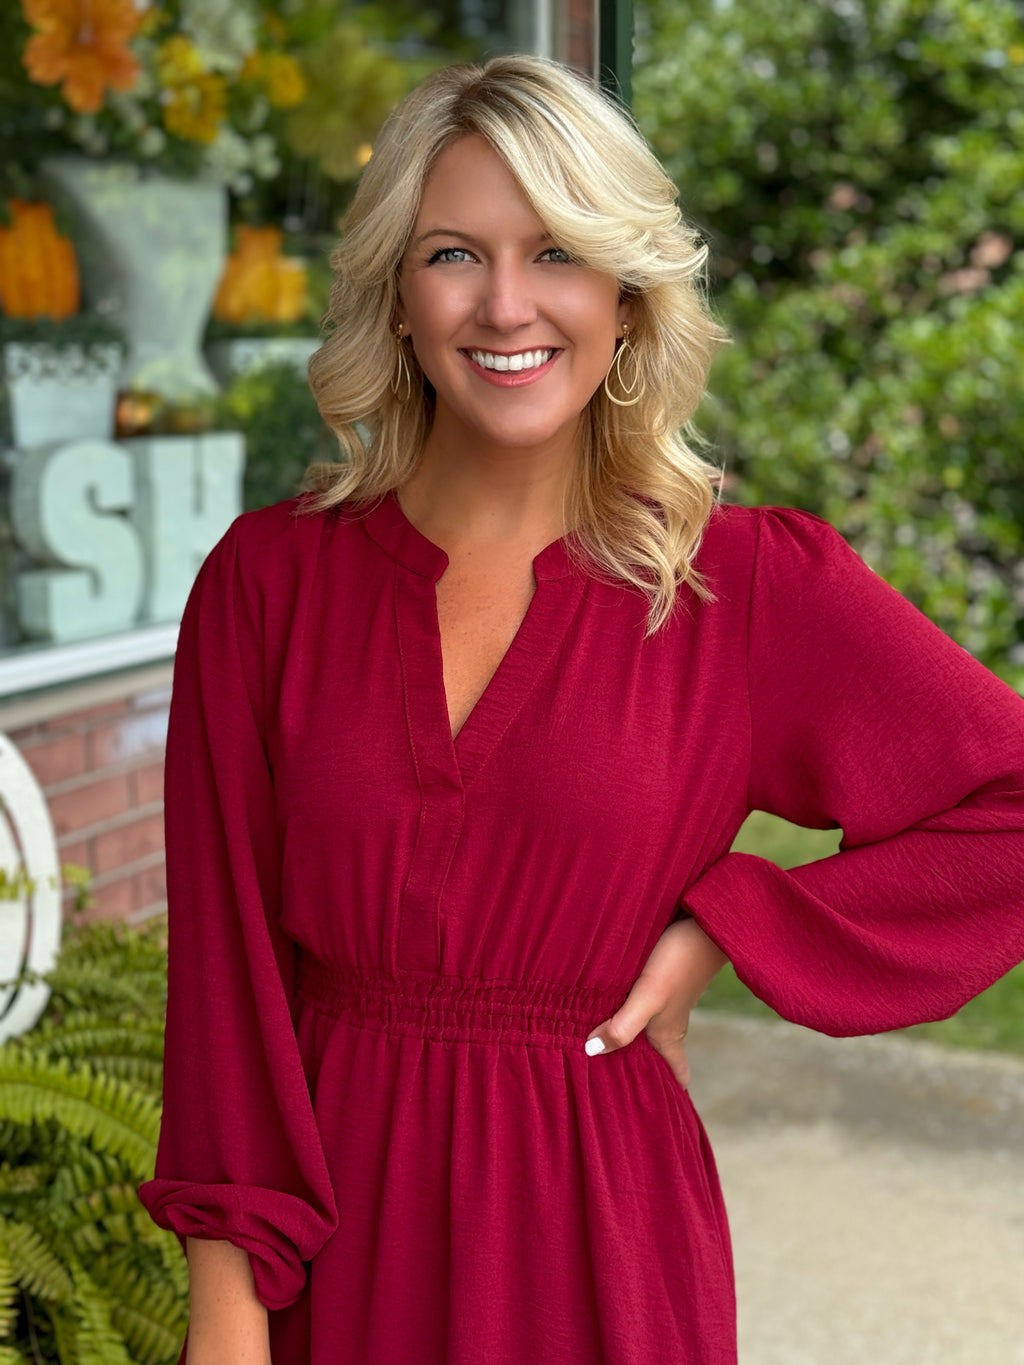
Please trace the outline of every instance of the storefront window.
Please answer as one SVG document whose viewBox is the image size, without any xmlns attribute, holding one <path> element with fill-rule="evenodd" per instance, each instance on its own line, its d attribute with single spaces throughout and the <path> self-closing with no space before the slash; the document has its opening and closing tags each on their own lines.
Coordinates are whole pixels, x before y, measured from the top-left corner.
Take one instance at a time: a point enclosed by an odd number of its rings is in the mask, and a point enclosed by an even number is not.
<svg viewBox="0 0 1024 1365">
<path fill-rule="evenodd" d="M 303 366 L 316 342 L 317 306 L 298 315 L 285 309 L 287 271 L 295 282 L 303 255 L 308 296 L 322 295 L 329 241 L 381 118 L 406 87 L 439 60 L 478 59 L 503 51 L 533 51 L 595 71 L 600 7 L 594 0 L 446 0 L 426 5 L 354 6 L 341 25 L 321 7 L 277 3 L 266 33 L 255 16 L 226 98 L 224 128 L 234 141 L 235 166 L 218 142 L 203 142 L 187 120 L 170 120 L 174 90 L 160 90 L 157 102 L 114 100 L 104 89 L 99 109 L 79 110 L 62 89 L 34 82 L 20 58 L 33 32 L 22 5 L 5 6 L 0 38 L 0 136 L 22 151 L 17 176 L 1 184 L 6 249 L 0 263 L 0 698 L 172 656 L 183 602 L 203 556 L 238 512 L 291 494 L 309 460 L 331 458 L 330 442 L 305 393 Z M 225 264 L 237 260 L 243 240 L 281 278 L 268 315 L 234 315 L 224 306 Z M 9 274 L 36 257 L 73 263 L 49 274 L 48 292 L 33 301 Z M 251 82 L 258 79 L 269 117 L 254 136 Z M 223 190 L 203 186 L 216 152 Z M 268 356 L 263 382 L 253 374 Z M 24 213 L 12 201 L 33 203 Z"/>
</svg>

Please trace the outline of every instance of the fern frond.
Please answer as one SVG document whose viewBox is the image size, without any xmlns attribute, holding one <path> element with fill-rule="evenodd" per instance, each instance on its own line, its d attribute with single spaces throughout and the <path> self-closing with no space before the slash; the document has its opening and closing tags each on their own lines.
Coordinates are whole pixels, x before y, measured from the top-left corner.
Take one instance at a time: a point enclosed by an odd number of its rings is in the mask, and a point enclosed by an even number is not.
<svg viewBox="0 0 1024 1365">
<path fill-rule="evenodd" d="M 155 1096 L 159 1095 L 161 1087 L 164 1038 L 163 1019 L 141 1019 L 134 1015 L 125 1015 L 118 1019 L 93 1011 L 72 1013 L 63 1018 L 45 1018 L 30 1035 L 32 1048 L 53 1058 L 60 1057 L 86 1063 L 95 1070 L 118 1077 Z"/>
<path fill-rule="evenodd" d="M 35 1228 L 23 1223 L 5 1221 L 0 1224 L 2 1236 L 16 1280 L 24 1289 L 44 1300 L 57 1304 L 71 1302 L 74 1290 L 72 1279 L 61 1259 L 52 1247 Z"/>
<path fill-rule="evenodd" d="M 133 1259 L 140 1271 L 160 1283 L 166 1283 L 183 1304 L 187 1301 L 189 1285 L 187 1262 L 179 1239 L 172 1233 L 157 1228 L 158 1236 L 137 1251 Z"/>
<path fill-rule="evenodd" d="M 52 1011 L 69 1010 L 96 1010 L 111 1016 L 118 1016 L 129 1010 L 145 1018 L 163 1018 L 166 998 L 166 975 L 164 966 L 127 971 L 122 975 L 115 974 L 117 970 L 123 970 L 123 964 L 113 959 L 108 962 L 101 961 L 78 964 L 62 964 L 48 977 L 52 991 L 50 1007 Z"/>
<path fill-rule="evenodd" d="M 124 1179 L 124 1166 L 117 1158 L 104 1153 L 93 1151 L 80 1143 L 72 1161 L 65 1161 L 53 1175 L 51 1191 L 54 1202 L 67 1205 L 80 1195 L 87 1195 L 98 1189 L 115 1184 Z"/>
<path fill-rule="evenodd" d="M 145 1180 L 154 1165 L 160 1108 L 154 1099 L 120 1080 L 79 1069 L 72 1069 L 66 1060 L 50 1061 L 6 1044 L 0 1048 L 0 1111 L 16 1123 L 27 1124 L 55 1120 L 75 1136 L 89 1140 L 96 1149 L 125 1159 L 135 1177 Z"/>
<path fill-rule="evenodd" d="M 121 1184 L 94 1191 L 73 1201 L 65 1210 L 61 1222 L 62 1231 L 77 1252 L 98 1254 L 113 1247 L 155 1241 L 161 1234 L 141 1204 L 134 1184 Z"/>
<path fill-rule="evenodd" d="M 4 1235 L 6 1225 L 0 1221 L 0 1342 L 9 1340 L 15 1319 L 15 1304 L 18 1288 L 18 1284 L 6 1239 Z"/>
<path fill-rule="evenodd" d="M 76 1365 L 133 1365 L 122 1335 L 114 1325 L 112 1318 L 113 1303 L 78 1262 L 71 1258 L 74 1287 L 72 1308 L 77 1326 L 74 1345 Z"/>
<path fill-rule="evenodd" d="M 163 1055 L 163 1022 L 127 1015 L 114 1019 L 108 1014 L 95 1011 L 76 1011 L 67 1015 L 58 1023 L 44 1018 L 30 1035 L 33 1045 L 44 1047 L 53 1055 L 90 1059 L 96 1056 L 142 1057 L 160 1062 Z"/>
<path fill-rule="evenodd" d="M 0 1207 L 12 1200 L 16 1200 L 41 1188 L 50 1178 L 49 1168 L 39 1165 L 24 1165 L 10 1166 L 5 1162 L 0 1168 Z"/>
<path fill-rule="evenodd" d="M 113 1300 L 112 1317 L 137 1365 L 160 1365 L 177 1360 L 186 1331 L 188 1318 L 187 1295 L 183 1286 L 176 1286 L 145 1272 L 135 1261 L 112 1259 L 95 1278 L 102 1280 Z M 127 1257 L 127 1251 L 118 1256 Z"/>
<path fill-rule="evenodd" d="M 162 927 L 153 925 L 140 928 L 102 922 L 69 928 L 65 935 L 59 960 L 47 977 L 52 992 L 48 1017 L 55 1018 L 77 1011 L 94 1010 L 112 1020 L 128 1011 L 137 1019 L 162 1020 L 166 998 L 166 937 Z"/>
</svg>

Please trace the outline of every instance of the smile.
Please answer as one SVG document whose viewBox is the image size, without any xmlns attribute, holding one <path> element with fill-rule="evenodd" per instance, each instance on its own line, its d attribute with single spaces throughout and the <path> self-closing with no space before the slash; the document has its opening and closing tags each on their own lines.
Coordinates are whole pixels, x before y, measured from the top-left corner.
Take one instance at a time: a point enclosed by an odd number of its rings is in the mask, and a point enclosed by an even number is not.
<svg viewBox="0 0 1024 1365">
<path fill-rule="evenodd" d="M 555 354 L 555 349 L 548 348 L 532 350 L 511 354 L 506 354 L 480 350 L 467 350 L 466 354 L 480 367 L 488 370 L 502 372 L 515 372 L 532 371 L 548 363 Z"/>
</svg>

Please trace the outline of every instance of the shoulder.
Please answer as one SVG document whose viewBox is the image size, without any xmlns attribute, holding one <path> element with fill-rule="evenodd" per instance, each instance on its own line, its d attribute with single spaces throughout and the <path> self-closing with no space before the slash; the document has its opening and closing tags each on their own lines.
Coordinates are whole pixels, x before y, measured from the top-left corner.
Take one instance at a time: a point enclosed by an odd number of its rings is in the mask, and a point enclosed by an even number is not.
<svg viewBox="0 0 1024 1365">
<path fill-rule="evenodd" d="M 223 537 L 224 552 L 233 554 L 246 564 L 254 566 L 269 559 L 276 563 L 302 554 L 304 549 L 320 539 L 326 513 L 313 513 L 308 510 L 308 498 L 301 496 L 239 515 Z"/>
<path fill-rule="evenodd" d="M 358 512 L 345 505 L 325 510 L 315 510 L 308 494 L 239 515 L 209 555 L 203 570 L 231 568 L 247 593 L 278 595 L 291 589 L 315 567 L 326 545 L 358 547 L 366 543 Z"/>
<path fill-rule="evenodd" d="M 193 585 L 184 617 L 202 620 L 206 633 L 217 630 L 216 620 L 233 620 L 263 630 L 285 626 L 308 607 L 321 576 L 319 571 L 327 558 L 342 582 L 361 570 L 370 543 L 357 512 L 345 506 L 324 511 L 311 510 L 309 497 L 298 497 L 238 516 L 206 556 Z"/>
<path fill-rule="evenodd" d="M 716 583 L 736 588 L 766 579 L 784 582 L 805 579 L 812 572 L 817 578 L 834 570 L 840 574 L 860 571 L 871 573 L 834 527 L 817 515 L 800 510 L 773 506 L 753 507 L 720 504 L 713 510 L 705 531 L 698 567 L 705 575 L 712 590 L 717 592 Z"/>
</svg>

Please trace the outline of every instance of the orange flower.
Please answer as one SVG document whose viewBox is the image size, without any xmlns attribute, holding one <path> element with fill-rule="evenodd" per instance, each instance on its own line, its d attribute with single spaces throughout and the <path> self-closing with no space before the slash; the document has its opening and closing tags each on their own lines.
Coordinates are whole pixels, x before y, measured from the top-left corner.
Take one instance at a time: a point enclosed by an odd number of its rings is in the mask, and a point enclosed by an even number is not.
<svg viewBox="0 0 1024 1365">
<path fill-rule="evenodd" d="M 237 248 L 229 257 L 217 293 L 213 310 L 217 319 L 236 324 L 273 322 L 292 323 L 303 315 L 307 300 L 307 273 L 302 261 L 280 255 L 283 233 L 273 226 L 261 228 L 241 224 L 237 230 Z"/>
<path fill-rule="evenodd" d="M 44 85 L 61 84 L 62 97 L 77 113 L 96 113 L 102 108 L 107 88 L 127 91 L 134 85 L 140 69 L 127 44 L 138 31 L 141 15 L 132 0 L 21 0 L 25 19 L 36 31 L 26 45 L 22 59 L 31 81 Z"/>
</svg>

